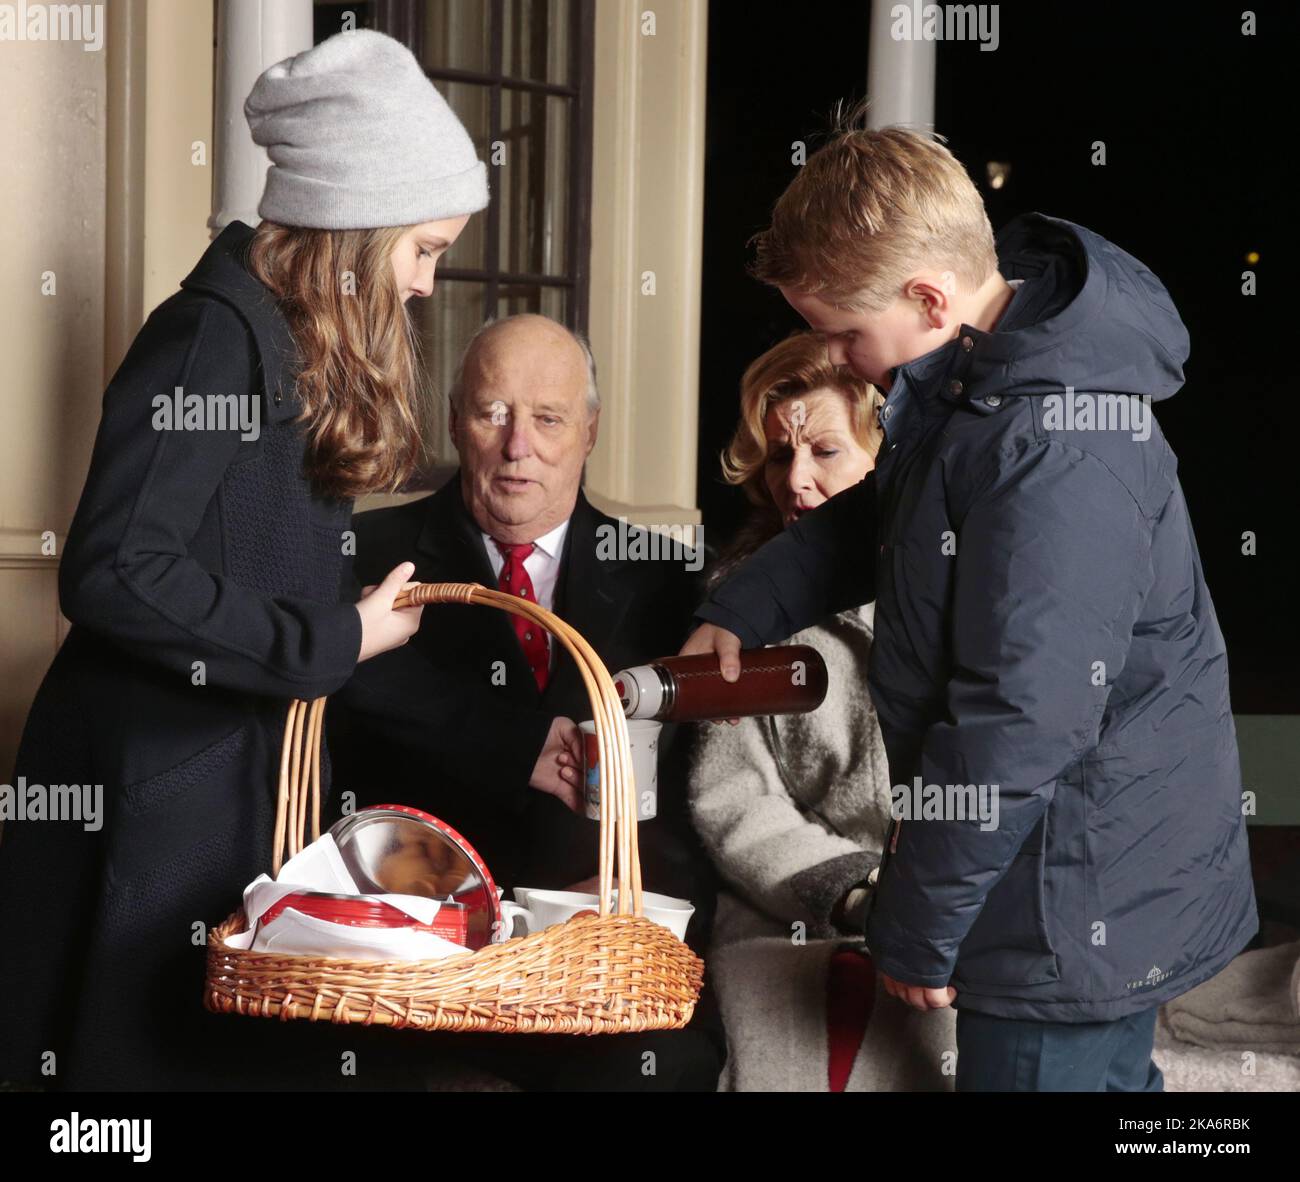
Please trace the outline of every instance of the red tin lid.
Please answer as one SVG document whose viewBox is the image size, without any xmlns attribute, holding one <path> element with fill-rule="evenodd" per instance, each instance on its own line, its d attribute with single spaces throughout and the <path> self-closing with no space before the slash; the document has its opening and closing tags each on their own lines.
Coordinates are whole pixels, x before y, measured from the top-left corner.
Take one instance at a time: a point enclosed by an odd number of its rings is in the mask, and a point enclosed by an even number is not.
<svg viewBox="0 0 1300 1182">
<path fill-rule="evenodd" d="M 466 910 L 465 938 L 457 941 L 474 951 L 489 944 L 503 922 L 496 885 L 482 859 L 467 840 L 450 825 L 421 810 L 406 805 L 386 804 L 367 807 L 336 822 L 329 830 L 359 890 L 368 893 L 400 893 L 449 900 Z"/>
<path fill-rule="evenodd" d="M 430 932 L 458 944 L 464 944 L 468 919 L 465 907 L 452 903 L 444 903 L 431 923 L 421 923 L 412 916 L 381 900 L 358 896 L 326 892 L 300 891 L 284 896 L 264 912 L 260 919 L 261 924 L 271 923 L 288 907 L 316 919 L 356 927 L 381 928 L 409 927 L 414 930 Z"/>
</svg>

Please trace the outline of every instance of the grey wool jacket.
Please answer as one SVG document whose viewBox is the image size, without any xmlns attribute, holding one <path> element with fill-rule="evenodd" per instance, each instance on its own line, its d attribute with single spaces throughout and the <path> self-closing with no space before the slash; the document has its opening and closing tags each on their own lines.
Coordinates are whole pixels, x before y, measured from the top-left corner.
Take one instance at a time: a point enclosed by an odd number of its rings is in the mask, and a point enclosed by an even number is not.
<svg viewBox="0 0 1300 1182">
<path fill-rule="evenodd" d="M 837 901 L 877 865 L 889 823 L 890 787 L 885 751 L 865 680 L 873 630 L 874 605 L 844 611 L 790 637 L 790 642 L 812 645 L 827 662 L 830 686 L 825 702 L 812 714 L 742 719 L 739 724 L 701 727 L 689 780 L 691 814 L 698 833 L 730 889 L 720 893 L 708 964 L 716 986 L 728 1036 L 728 1058 L 718 1085 L 724 1091 L 828 1091 L 827 986 L 831 959 L 838 949 L 862 944 L 862 932 L 838 931 L 830 917 Z M 955 1012 L 951 1007 L 925 1013 L 914 1011 L 885 992 L 877 974 L 869 1024 L 845 1087 L 849 1091 L 951 1091 L 955 1058 Z"/>
<path fill-rule="evenodd" d="M 1023 280 L 992 332 L 964 323 L 950 341 L 896 368 L 880 418 L 885 439 L 872 472 L 759 547 L 695 614 L 732 631 L 749 647 L 779 639 L 856 603 L 877 603 L 869 680 L 895 783 L 969 795 L 969 785 L 998 803 L 992 826 L 959 804 L 897 822 L 864 925 L 867 943 L 879 968 L 907 985 L 956 988 L 959 1007 L 1006 1018 L 1075 1022 L 1111 1021 L 1176 998 L 1221 971 L 1258 933 L 1225 644 L 1202 565 L 1174 454 L 1151 408 L 1182 388 L 1190 338 L 1167 288 L 1133 255 L 1082 226 L 1033 212 L 1012 220 L 996 238 L 1004 277 Z"/>
<path fill-rule="evenodd" d="M 803 922 L 811 939 L 837 935 L 829 916 L 842 895 L 878 864 L 889 822 L 890 787 L 886 755 L 866 686 L 866 665 L 871 643 L 873 604 L 840 613 L 791 637 L 788 643 L 812 645 L 826 661 L 831 689 L 822 705 L 811 714 L 747 718 L 735 726 L 708 726 L 700 737 L 690 777 L 690 804 L 693 822 L 722 877 L 746 900 L 785 925 Z"/>
</svg>

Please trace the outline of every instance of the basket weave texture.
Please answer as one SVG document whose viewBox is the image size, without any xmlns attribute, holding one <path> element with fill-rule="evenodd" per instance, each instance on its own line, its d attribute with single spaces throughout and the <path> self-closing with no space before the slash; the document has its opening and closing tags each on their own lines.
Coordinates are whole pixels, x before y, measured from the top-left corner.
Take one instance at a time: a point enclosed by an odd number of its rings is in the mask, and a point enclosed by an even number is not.
<svg viewBox="0 0 1300 1182">
<path fill-rule="evenodd" d="M 631 760 L 623 708 L 603 662 L 578 633 L 540 605 L 476 584 L 415 584 L 398 599 L 397 606 L 450 602 L 493 606 L 529 618 L 562 641 L 578 666 L 592 702 L 599 756 L 600 810 L 600 913 L 579 915 L 561 924 L 470 952 L 430 961 L 368 961 L 243 950 L 228 946 L 227 938 L 248 928 L 242 907 L 209 933 L 204 1003 L 209 1011 L 291 1020 L 297 1019 L 427 1030 L 594 1034 L 676 1029 L 689 1023 L 702 986 L 703 962 L 668 929 L 644 917 Z M 303 848 L 310 802 L 312 841 L 320 835 L 320 748 L 324 700 L 290 703 L 282 752 L 272 873 Z M 616 871 L 619 885 L 617 911 L 609 909 Z"/>
</svg>

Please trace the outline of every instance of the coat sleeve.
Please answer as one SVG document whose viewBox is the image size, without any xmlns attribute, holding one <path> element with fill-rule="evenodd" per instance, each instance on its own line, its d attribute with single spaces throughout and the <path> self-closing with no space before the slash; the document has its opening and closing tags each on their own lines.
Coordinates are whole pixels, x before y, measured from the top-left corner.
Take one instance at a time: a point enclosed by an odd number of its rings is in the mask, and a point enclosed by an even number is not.
<svg viewBox="0 0 1300 1182">
<path fill-rule="evenodd" d="M 876 552 L 876 478 L 873 470 L 861 481 L 833 497 L 770 540 L 711 594 L 695 613 L 696 622 L 711 622 L 737 634 L 746 648 L 770 644 L 812 626 L 838 612 L 873 600 Z"/>
<path fill-rule="evenodd" d="M 803 815 L 783 783 L 766 728 L 768 719 L 749 716 L 735 726 L 709 727 L 699 736 L 689 776 L 690 810 L 696 830 L 722 876 L 748 900 L 784 922 L 813 921 L 816 937 L 833 930 L 829 915 L 839 897 L 834 883 L 845 889 L 866 877 L 875 859 L 853 841 L 829 832 Z M 801 892 L 798 885 L 807 879 L 811 889 Z"/>
<path fill-rule="evenodd" d="M 353 605 L 261 594 L 203 566 L 188 552 L 194 537 L 243 443 L 238 430 L 155 430 L 153 398 L 180 386 L 188 392 L 261 393 L 250 335 L 236 313 L 217 301 L 176 299 L 155 310 L 107 389 L 88 476 L 59 568 L 60 605 L 68 619 L 138 656 L 189 678 L 195 661 L 204 661 L 207 684 L 263 695 L 310 698 L 331 693 L 351 675 L 361 643 L 360 619 Z"/>
<path fill-rule="evenodd" d="M 963 940 L 1026 838 L 1046 812 L 1060 775 L 1096 742 L 1110 689 L 1125 663 L 1133 623 L 1140 604 L 1147 524 L 1132 496 L 1095 457 L 1055 441 L 1033 443 L 998 463 L 999 473 L 972 502 L 958 530 L 951 636 L 953 658 L 944 716 L 923 734 L 920 771 L 923 785 L 988 785 L 997 806 L 993 827 L 984 830 L 979 819 L 922 819 L 914 812 L 898 823 L 896 851 L 886 861 L 867 923 L 867 942 L 881 970 L 903 983 L 936 988 L 948 984 Z"/>
</svg>

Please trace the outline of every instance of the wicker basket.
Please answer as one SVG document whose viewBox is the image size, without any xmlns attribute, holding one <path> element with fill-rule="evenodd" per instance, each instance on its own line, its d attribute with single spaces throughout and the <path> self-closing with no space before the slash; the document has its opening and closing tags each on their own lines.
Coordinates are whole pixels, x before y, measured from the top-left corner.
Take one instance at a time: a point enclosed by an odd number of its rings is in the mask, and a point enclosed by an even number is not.
<svg viewBox="0 0 1300 1182">
<path fill-rule="evenodd" d="M 703 979 L 703 963 L 674 933 L 644 917 L 630 754 L 623 708 L 603 663 L 583 638 L 555 615 L 534 603 L 475 584 L 418 584 L 401 595 L 397 606 L 434 603 L 484 604 L 529 618 L 556 636 L 573 656 L 591 698 L 599 753 L 601 817 L 599 825 L 600 909 L 528 935 L 442 959 L 416 962 L 366 961 L 241 950 L 226 945 L 226 938 L 248 928 L 242 908 L 209 934 L 204 1005 L 213 1012 L 433 1030 L 595 1034 L 682 1028 L 691 1019 Z M 310 792 L 311 840 L 319 836 L 320 789 L 319 758 L 324 700 L 290 703 L 281 760 L 272 873 L 304 846 Z M 619 886 L 617 912 L 609 911 L 616 864 Z"/>
</svg>

